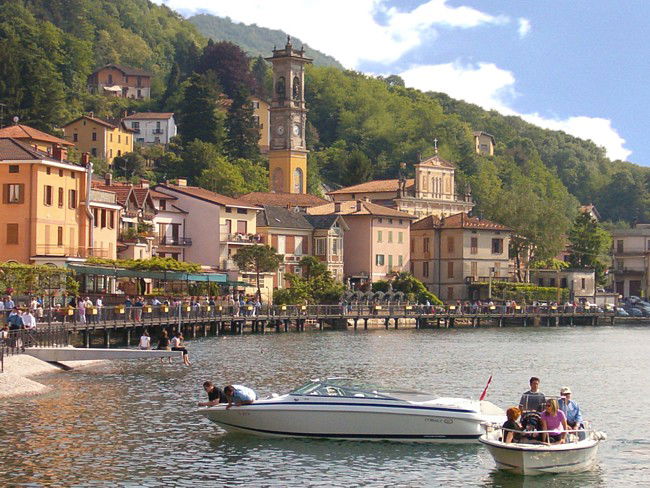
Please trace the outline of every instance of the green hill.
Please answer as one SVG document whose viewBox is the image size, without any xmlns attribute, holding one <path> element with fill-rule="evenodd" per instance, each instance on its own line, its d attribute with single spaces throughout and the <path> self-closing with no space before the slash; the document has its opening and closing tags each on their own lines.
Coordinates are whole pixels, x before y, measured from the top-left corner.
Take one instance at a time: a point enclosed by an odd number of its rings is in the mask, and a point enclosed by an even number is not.
<svg viewBox="0 0 650 488">
<path fill-rule="evenodd" d="M 258 26 L 254 24 L 250 25 L 234 22 L 229 18 L 223 18 L 207 14 L 198 14 L 187 19 L 204 35 L 216 41 L 226 40 L 238 45 L 252 57 L 260 56 L 265 57 L 269 56 L 274 46 L 279 48 L 285 45 L 288 34 L 280 30 L 274 30 Z M 334 58 L 311 48 L 306 44 L 304 44 L 307 56 L 314 59 L 314 64 L 318 66 L 327 66 L 343 69 L 342 65 Z M 291 38 L 295 47 L 303 44 L 299 38 Z"/>
</svg>

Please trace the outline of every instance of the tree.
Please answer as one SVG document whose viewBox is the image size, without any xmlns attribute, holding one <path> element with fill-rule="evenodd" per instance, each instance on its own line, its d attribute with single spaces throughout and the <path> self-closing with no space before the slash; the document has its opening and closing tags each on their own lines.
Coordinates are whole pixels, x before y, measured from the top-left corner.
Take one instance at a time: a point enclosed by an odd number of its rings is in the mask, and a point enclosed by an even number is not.
<svg viewBox="0 0 650 488">
<path fill-rule="evenodd" d="M 267 63 L 262 56 L 258 56 L 252 64 L 252 74 L 254 81 L 254 86 L 253 93 L 260 98 L 265 99 L 269 99 L 272 88 L 272 78 L 268 63 Z"/>
<path fill-rule="evenodd" d="M 391 281 L 380 280 L 372 283 L 372 290 L 387 292 L 390 284 L 394 292 L 402 292 L 410 300 L 414 300 L 419 303 L 424 303 L 428 300 L 431 305 L 442 305 L 442 301 L 434 294 L 428 291 L 424 283 L 419 280 L 409 273 L 405 272 L 401 272 Z"/>
<path fill-rule="evenodd" d="M 611 235 L 599 225 L 597 221 L 591 217 L 588 213 L 580 213 L 576 218 L 572 227 L 569 232 L 568 237 L 570 244 L 570 253 L 568 257 L 568 261 L 572 267 L 583 268 L 593 268 L 596 273 L 596 279 L 599 284 L 605 283 L 605 270 L 607 266 L 607 255 L 611 247 L 612 239 Z"/>
<path fill-rule="evenodd" d="M 258 297 L 261 301 L 260 277 L 260 273 L 277 271 L 278 268 L 283 261 L 284 256 L 277 254 L 273 247 L 266 245 L 256 245 L 252 246 L 245 246 L 238 250 L 233 258 L 239 269 L 242 271 L 254 272 L 256 276 L 257 291 Z"/>
<path fill-rule="evenodd" d="M 225 94 L 232 99 L 237 95 L 237 92 L 243 89 L 248 94 L 252 93 L 254 88 L 254 80 L 251 74 L 249 64 L 249 60 L 246 54 L 239 46 L 227 41 L 215 42 L 209 40 L 203 51 L 198 63 L 196 72 L 201 73 L 214 72 Z"/>
<path fill-rule="evenodd" d="M 221 152 L 218 145 L 196 139 L 183 146 L 182 151 L 180 155 L 182 162 L 180 166 L 180 175 L 185 177 L 195 185 L 205 169 L 218 167 L 223 161 L 227 161 Z"/>
<path fill-rule="evenodd" d="M 215 144 L 220 148 L 225 140 L 225 113 L 218 106 L 220 90 L 216 75 L 211 70 L 203 74 L 193 74 L 188 80 L 185 86 L 183 98 L 180 105 L 179 132 L 183 140 L 187 142 L 197 139 L 204 142 Z"/>
<path fill-rule="evenodd" d="M 116 176 L 120 176 L 128 179 L 135 176 L 137 177 L 145 175 L 147 164 L 146 166 L 147 161 L 141 152 L 137 150 L 114 158 L 113 163 L 113 168 L 115 168 Z"/>
<path fill-rule="evenodd" d="M 299 263 L 302 270 L 302 276 L 290 273 L 285 276 L 291 286 L 287 288 L 274 291 L 274 302 L 277 304 L 302 304 L 306 302 L 313 304 L 329 304 L 338 303 L 343 293 L 344 289 L 342 284 L 334 279 L 324 263 L 312 256 L 304 256 Z"/>
<path fill-rule="evenodd" d="M 364 153 L 357 149 L 352 151 L 349 157 L 347 167 L 346 183 L 349 185 L 353 185 L 369 181 L 373 175 L 373 171 L 371 161 Z"/>
<path fill-rule="evenodd" d="M 217 193 L 229 196 L 235 196 L 239 194 L 245 193 L 245 189 L 246 183 L 239 169 L 232 164 L 225 156 L 218 156 L 215 160 L 211 161 L 196 180 L 198 186 Z"/>
<path fill-rule="evenodd" d="M 228 155 L 232 158 L 257 159 L 260 154 L 258 142 L 260 137 L 260 132 L 257 124 L 254 119 L 253 107 L 248 96 L 248 91 L 243 87 L 236 89 L 232 98 L 232 102 L 228 110 L 228 116 L 225 124 L 227 135 L 227 142 L 225 149 Z"/>
</svg>

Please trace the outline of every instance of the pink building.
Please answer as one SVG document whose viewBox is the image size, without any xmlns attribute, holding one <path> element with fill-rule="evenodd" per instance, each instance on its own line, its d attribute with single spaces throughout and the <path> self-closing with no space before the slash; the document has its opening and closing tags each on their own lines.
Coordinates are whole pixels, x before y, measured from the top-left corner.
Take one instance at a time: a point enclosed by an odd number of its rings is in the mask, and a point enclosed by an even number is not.
<svg viewBox="0 0 650 488">
<path fill-rule="evenodd" d="M 353 283 L 372 282 L 385 279 L 392 274 L 409 270 L 409 262 L 410 222 L 417 219 L 412 215 L 366 201 L 365 200 L 335 202 L 306 209 L 309 215 L 342 215 L 349 228 L 344 237 L 344 276 Z"/>
</svg>

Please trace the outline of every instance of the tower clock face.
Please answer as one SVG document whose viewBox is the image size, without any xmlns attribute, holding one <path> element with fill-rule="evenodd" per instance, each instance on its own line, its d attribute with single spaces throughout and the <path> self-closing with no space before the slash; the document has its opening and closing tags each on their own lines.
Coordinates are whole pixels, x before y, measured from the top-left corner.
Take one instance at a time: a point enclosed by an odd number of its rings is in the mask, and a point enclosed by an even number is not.
<svg viewBox="0 0 650 488">
<path fill-rule="evenodd" d="M 281 125 L 277 127 L 277 131 L 278 135 L 283 135 L 285 130 L 284 131 L 284 126 Z"/>
<path fill-rule="evenodd" d="M 301 129 L 300 131 L 300 127 L 298 124 L 294 124 L 292 130 L 294 135 L 296 136 L 300 135 Z"/>
</svg>

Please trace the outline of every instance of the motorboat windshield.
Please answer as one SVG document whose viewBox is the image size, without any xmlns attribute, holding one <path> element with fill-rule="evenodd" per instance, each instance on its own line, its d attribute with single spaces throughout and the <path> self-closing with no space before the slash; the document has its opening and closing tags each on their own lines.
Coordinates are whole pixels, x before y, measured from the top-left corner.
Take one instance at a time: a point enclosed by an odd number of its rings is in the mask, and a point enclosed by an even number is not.
<svg viewBox="0 0 650 488">
<path fill-rule="evenodd" d="M 313 379 L 300 387 L 290 392 L 290 395 L 304 395 L 345 397 L 356 398 L 374 398 L 415 401 L 427 399 L 432 397 L 431 393 L 426 393 L 415 391 L 405 391 L 391 390 L 373 385 L 364 384 L 352 379 L 344 378 L 330 378 L 326 379 Z"/>
</svg>

